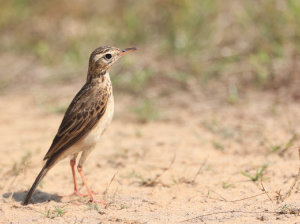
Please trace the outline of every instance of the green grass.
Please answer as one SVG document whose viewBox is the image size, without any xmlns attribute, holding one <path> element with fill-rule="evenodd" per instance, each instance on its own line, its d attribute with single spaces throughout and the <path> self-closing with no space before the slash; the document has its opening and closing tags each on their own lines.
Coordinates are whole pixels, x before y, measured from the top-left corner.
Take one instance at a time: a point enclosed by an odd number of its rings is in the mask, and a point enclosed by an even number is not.
<svg viewBox="0 0 300 224">
<path fill-rule="evenodd" d="M 300 2 L 295 0 L 287 1 L 241 1 L 193 0 L 153 1 L 138 1 L 124 0 L 120 3 L 116 0 L 95 2 L 79 1 L 69 4 L 65 1 L 56 0 L 35 2 L 22 0 L 3 2 L 0 9 L 0 32 L 3 34 L 0 39 L 0 49 L 2 55 L 11 54 L 18 58 L 29 57 L 35 60 L 34 65 L 45 66 L 52 69 L 55 74 L 67 67 L 81 70 L 87 67 L 88 57 L 92 50 L 101 45 L 113 45 L 123 48 L 136 46 L 140 49 L 130 57 L 124 58 L 117 67 L 118 77 L 114 77 L 115 87 L 121 92 L 128 92 L 138 96 L 145 93 L 158 83 L 162 83 L 162 88 L 169 88 L 172 84 L 171 80 L 175 80 L 184 84 L 183 87 L 176 87 L 175 90 L 188 88 L 185 84 L 192 82 L 205 89 L 209 88 L 208 83 L 215 80 L 221 80 L 228 88 L 227 103 L 236 104 L 239 100 L 241 93 L 246 87 L 263 88 L 278 88 L 285 85 L 293 84 L 297 76 L 293 74 L 293 66 L 287 69 L 286 65 L 291 65 L 298 60 L 300 53 L 300 26 Z M 1 79 L 0 90 L 10 87 L 11 77 Z M 167 77 L 169 81 L 162 82 L 160 77 Z M 66 79 L 71 80 L 76 77 L 69 75 Z M 56 76 L 57 82 L 61 82 L 60 76 Z"/>
<path fill-rule="evenodd" d="M 283 214 L 288 214 L 299 215 L 299 209 L 295 206 L 291 204 L 287 205 L 288 204 L 281 206 L 280 209 L 280 213 Z"/>
<path fill-rule="evenodd" d="M 48 218 L 53 219 L 57 217 L 61 217 L 66 213 L 69 208 L 64 208 L 68 205 L 63 205 L 65 206 L 57 207 L 54 206 L 54 209 L 51 210 L 50 208 L 47 212 L 48 213 L 42 213 L 44 212 L 35 211 L 43 215 Z"/>
<path fill-rule="evenodd" d="M 234 186 L 234 184 L 230 184 L 224 181 L 222 181 L 222 187 L 223 189 L 227 189 Z"/>
<path fill-rule="evenodd" d="M 121 210 L 124 209 L 130 208 L 131 206 L 132 205 L 127 205 L 121 204 L 120 207 Z"/>
<path fill-rule="evenodd" d="M 224 148 L 223 144 L 217 141 L 212 141 L 212 143 L 215 149 L 222 150 L 224 150 Z"/>
<path fill-rule="evenodd" d="M 242 175 L 246 177 L 250 178 L 250 180 L 254 182 L 259 180 L 259 179 L 263 174 L 264 171 L 268 168 L 268 164 L 264 164 L 260 170 L 258 167 L 257 167 L 256 171 L 255 176 L 251 176 L 250 174 L 243 172 L 241 172 Z"/>
<path fill-rule="evenodd" d="M 93 210 L 100 211 L 98 204 L 93 202 L 90 202 L 86 204 L 87 207 L 88 208 L 83 211 Z"/>
<path fill-rule="evenodd" d="M 139 122 L 144 123 L 156 120 L 163 117 L 162 116 L 161 113 L 158 111 L 152 101 L 148 99 L 144 100 L 140 103 L 132 108 L 131 110 L 132 112 L 136 117 Z"/>
<path fill-rule="evenodd" d="M 139 174 L 134 171 L 133 171 L 130 175 L 141 181 L 141 185 L 146 185 L 144 184 L 148 183 L 149 180 L 144 178 L 141 174 Z"/>
<path fill-rule="evenodd" d="M 267 144 L 267 145 L 271 152 L 275 153 L 278 152 L 283 153 L 289 149 L 297 138 L 298 137 L 297 134 L 293 133 L 290 139 L 286 142 L 282 144 L 275 144 L 272 142 L 267 138 L 265 138 L 265 140 Z"/>
</svg>

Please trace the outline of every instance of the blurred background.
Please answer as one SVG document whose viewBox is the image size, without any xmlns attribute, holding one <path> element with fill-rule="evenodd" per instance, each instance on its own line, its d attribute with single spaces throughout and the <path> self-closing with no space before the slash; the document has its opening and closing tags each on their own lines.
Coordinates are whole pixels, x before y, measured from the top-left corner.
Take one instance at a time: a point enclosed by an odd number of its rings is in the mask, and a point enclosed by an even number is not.
<svg viewBox="0 0 300 224">
<path fill-rule="evenodd" d="M 127 97 L 128 106 L 134 107 L 128 110 L 135 113 L 141 122 L 161 117 L 155 111 L 158 105 L 187 106 L 198 100 L 216 100 L 220 103 L 235 104 L 240 102 L 251 92 L 278 94 L 288 94 L 294 100 L 300 100 L 300 94 L 297 90 L 300 80 L 299 72 L 300 34 L 300 1 L 264 0 L 247 1 L 233 0 L 224 1 L 212 0 L 171 0 L 135 1 L 131 0 L 89 1 L 78 0 L 73 2 L 57 0 L 47 1 L 16 0 L 1 2 L 0 15 L 0 67 L 0 94 L 17 93 L 28 93 L 34 95 L 38 103 L 53 112 L 64 112 L 70 101 L 77 91 L 85 82 L 89 55 L 98 46 L 111 45 L 121 48 L 138 47 L 139 50 L 123 58 L 112 68 L 111 75 L 116 97 Z"/>
<path fill-rule="evenodd" d="M 15 189 L 16 195 L 13 199 L 20 203 L 42 166 L 42 159 L 52 141 L 65 111 L 75 95 L 85 83 L 90 53 L 100 46 L 110 45 L 123 49 L 135 46 L 139 49 L 123 57 L 111 68 L 110 73 L 114 89 L 115 105 L 114 119 L 97 148 L 84 164 L 84 172 L 90 184 L 96 192 L 101 192 L 112 184 L 109 194 L 114 198 L 117 192 L 115 212 L 116 222 L 141 223 L 131 220 L 134 215 L 140 220 L 158 222 L 157 216 L 166 223 L 174 223 L 192 216 L 221 211 L 246 210 L 248 215 L 231 212 L 218 221 L 234 220 L 237 224 L 242 217 L 252 223 L 256 220 L 291 220 L 300 209 L 300 185 L 296 185 L 296 192 L 275 211 L 275 204 L 290 187 L 299 167 L 297 148 L 300 144 L 300 74 L 300 0 L 141 0 L 75 0 L 71 1 L 59 0 L 44 1 L 22 0 L 0 0 L 0 152 L 1 156 L 0 165 L 0 204 Z M 55 198 L 55 194 L 68 195 L 73 187 L 68 159 L 54 167 L 40 184 L 42 202 Z M 31 211 L 7 204 L 3 211 L 19 212 L 9 217 L 21 217 L 20 221 L 31 219 L 36 222 L 36 211 L 49 212 L 50 205 L 62 206 L 55 201 L 35 205 Z M 76 217 L 70 211 L 66 216 L 78 219 L 93 217 L 83 209 L 80 214 L 75 204 Z M 275 201 L 271 205 L 266 196 L 257 197 L 268 192 Z M 267 190 L 262 193 L 261 186 L 258 181 L 264 181 Z M 111 217 L 113 211 L 108 207 L 106 217 Z M 207 219 L 214 222 L 218 220 L 213 215 Z M 16 177 L 20 178 L 12 188 L 12 184 Z M 285 214 L 288 209 L 293 213 Z M 234 198 L 238 203 L 231 203 Z"/>
</svg>

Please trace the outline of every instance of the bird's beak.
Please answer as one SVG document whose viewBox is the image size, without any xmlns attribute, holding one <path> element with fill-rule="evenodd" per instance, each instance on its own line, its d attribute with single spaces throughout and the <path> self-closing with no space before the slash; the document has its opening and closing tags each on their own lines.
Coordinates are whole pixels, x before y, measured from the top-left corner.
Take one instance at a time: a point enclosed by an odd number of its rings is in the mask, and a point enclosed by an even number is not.
<svg viewBox="0 0 300 224">
<path fill-rule="evenodd" d="M 122 50 L 122 52 L 118 55 L 119 57 L 124 56 L 124 55 L 129 53 L 138 49 L 139 48 L 132 47 L 134 48 L 129 48 Z"/>
</svg>

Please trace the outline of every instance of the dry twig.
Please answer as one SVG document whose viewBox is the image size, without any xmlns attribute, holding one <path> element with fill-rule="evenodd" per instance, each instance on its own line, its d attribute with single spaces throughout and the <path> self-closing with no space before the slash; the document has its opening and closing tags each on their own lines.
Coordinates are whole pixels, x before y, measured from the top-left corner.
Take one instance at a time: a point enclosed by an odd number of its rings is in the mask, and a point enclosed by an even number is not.
<svg viewBox="0 0 300 224">
<path fill-rule="evenodd" d="M 108 197 L 107 193 L 108 195 L 108 191 L 112 182 L 114 179 L 117 173 L 115 173 L 110 182 L 108 186 L 104 192 L 103 191 L 103 196 L 104 196 Z"/>
<path fill-rule="evenodd" d="M 271 202 L 273 202 L 273 201 L 270 196 L 269 196 L 267 191 L 266 191 L 262 182 L 262 176 L 264 175 L 261 175 L 261 181 L 262 191 L 266 193 Z"/>
<path fill-rule="evenodd" d="M 216 194 L 223 199 L 223 201 L 227 202 L 229 201 L 216 192 L 212 190 L 209 190 L 212 192 Z"/>
<path fill-rule="evenodd" d="M 199 175 L 202 170 L 203 167 L 206 163 L 209 157 L 209 155 L 203 162 L 200 166 L 198 171 L 192 181 L 188 180 L 184 177 L 180 178 L 179 182 L 180 181 L 182 183 L 193 184 L 191 185 L 195 184 L 196 179 L 198 175 Z"/>
<path fill-rule="evenodd" d="M 226 201 L 229 202 L 235 202 L 245 200 L 256 197 L 262 195 L 267 194 L 267 192 L 266 192 L 252 196 L 241 199 L 234 200 L 230 201 Z"/>
<path fill-rule="evenodd" d="M 227 213 L 257 213 L 255 214 L 262 213 L 269 213 L 276 214 L 279 212 L 272 212 L 268 211 L 256 212 L 244 211 L 240 211 L 230 210 L 232 211 L 228 211 L 216 212 L 207 214 L 199 216 L 193 218 L 180 221 L 181 222 L 185 222 L 190 221 L 196 219 L 202 219 L 200 218 L 208 216 L 213 215 Z"/>
<path fill-rule="evenodd" d="M 195 183 L 195 181 L 197 177 L 200 173 L 203 167 L 207 161 L 209 157 L 210 156 L 208 156 L 201 165 L 193 180 L 191 183 Z"/>
<path fill-rule="evenodd" d="M 269 193 L 265 191 L 264 193 L 259 194 L 252 196 L 241 199 L 233 200 L 229 201 L 216 192 L 212 190 L 209 190 L 210 193 L 210 191 L 216 194 L 220 197 L 222 198 L 220 199 L 211 197 L 210 195 L 209 197 L 209 194 L 205 196 L 201 196 L 206 198 L 206 200 L 209 198 L 216 200 L 228 202 L 235 202 L 245 200 L 259 196 Z M 190 200 L 194 198 L 196 197 L 198 197 L 196 196 L 198 195 L 194 196 L 188 199 L 188 201 L 192 201 Z"/>
<path fill-rule="evenodd" d="M 170 164 L 168 168 L 164 169 L 164 171 L 160 174 L 158 174 L 153 180 L 149 180 L 151 181 L 145 183 L 144 186 L 151 186 L 155 185 L 155 184 L 158 179 L 159 178 L 168 170 L 169 170 L 172 165 L 174 162 L 176 157 L 176 153 L 175 153 L 171 163 Z"/>
<path fill-rule="evenodd" d="M 282 196 L 281 202 L 283 202 L 286 198 L 290 196 L 291 192 L 293 189 L 296 183 L 299 179 L 300 173 L 300 165 L 299 168 L 298 173 L 294 181 L 289 190 L 283 198 Z M 300 147 L 298 147 L 299 157 L 300 160 Z"/>
<path fill-rule="evenodd" d="M 24 166 L 22 170 L 19 175 L 17 175 L 14 179 L 11 184 L 12 187 L 14 183 L 16 183 L 14 187 L 12 188 L 12 192 L 10 196 L 9 197 L 8 201 L 10 202 L 12 198 L 16 188 L 17 188 L 18 183 L 21 175 L 25 173 L 27 167 L 27 163 L 25 161 Z"/>
</svg>

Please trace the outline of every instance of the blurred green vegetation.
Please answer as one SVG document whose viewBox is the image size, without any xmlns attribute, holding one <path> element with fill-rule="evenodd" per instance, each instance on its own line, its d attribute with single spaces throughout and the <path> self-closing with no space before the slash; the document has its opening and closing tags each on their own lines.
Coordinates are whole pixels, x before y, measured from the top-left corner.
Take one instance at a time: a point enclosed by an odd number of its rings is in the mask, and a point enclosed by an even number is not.
<svg viewBox="0 0 300 224">
<path fill-rule="evenodd" d="M 97 46 L 111 45 L 123 48 L 136 46 L 140 50 L 122 60 L 113 79 L 117 89 L 134 94 L 139 94 L 146 88 L 157 84 L 156 80 L 166 79 L 163 89 L 169 88 L 169 80 L 182 83 L 178 86 L 184 90 L 189 80 L 204 88 L 213 81 L 228 84 L 230 89 L 228 99 L 229 103 L 235 103 L 238 97 L 237 93 L 247 87 L 262 89 L 270 88 L 275 89 L 289 85 L 299 79 L 298 74 L 299 67 L 297 63 L 300 51 L 300 1 L 294 0 L 289 1 L 275 0 L 229 0 L 225 1 L 217 0 L 168 0 L 136 1 L 132 0 L 88 1 L 63 1 L 59 0 L 45 1 L 21 0 L 1 1 L 0 14 L 0 55 L 12 54 L 19 58 L 26 57 L 34 57 L 37 63 L 55 69 L 55 65 L 70 66 L 76 69 L 87 65 L 89 55 Z M 5 78 L 5 86 L 10 82 Z"/>
</svg>

